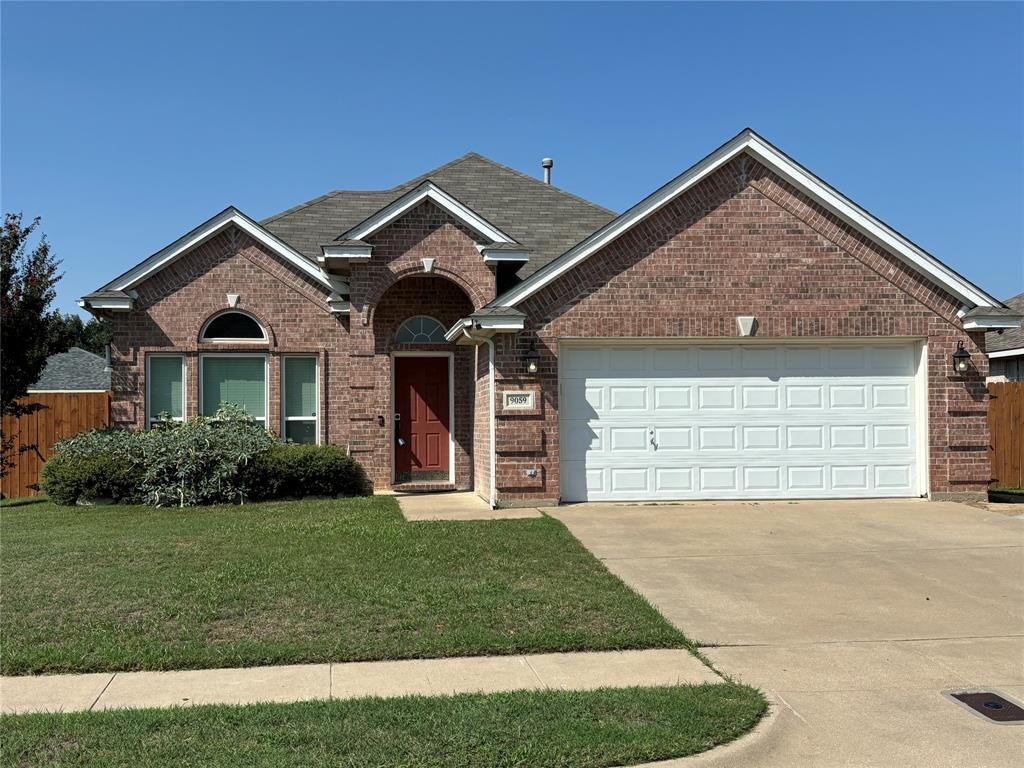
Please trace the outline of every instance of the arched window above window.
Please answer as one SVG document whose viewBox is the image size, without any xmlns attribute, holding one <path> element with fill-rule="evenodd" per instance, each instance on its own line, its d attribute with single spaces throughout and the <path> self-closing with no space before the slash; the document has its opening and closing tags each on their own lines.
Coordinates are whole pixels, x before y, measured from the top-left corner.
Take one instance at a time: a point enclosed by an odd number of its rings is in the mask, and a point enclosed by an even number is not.
<svg viewBox="0 0 1024 768">
<path fill-rule="evenodd" d="M 218 315 L 208 321 L 201 334 L 200 340 L 206 342 L 229 342 L 234 341 L 257 342 L 267 342 L 267 336 L 261 325 L 252 317 L 241 312 L 229 311 Z"/>
<path fill-rule="evenodd" d="M 446 343 L 444 326 L 436 320 L 428 316 L 415 316 L 406 320 L 399 328 L 395 336 L 395 342 L 401 344 L 442 344 Z"/>
</svg>

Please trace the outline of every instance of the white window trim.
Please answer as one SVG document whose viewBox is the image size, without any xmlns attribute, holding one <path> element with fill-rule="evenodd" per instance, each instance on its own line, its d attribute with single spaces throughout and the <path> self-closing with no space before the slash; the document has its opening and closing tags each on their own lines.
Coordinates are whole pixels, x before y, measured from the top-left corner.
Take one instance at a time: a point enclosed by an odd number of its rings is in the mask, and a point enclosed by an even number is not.
<svg viewBox="0 0 1024 768">
<path fill-rule="evenodd" d="M 208 318 L 203 325 L 200 332 L 199 340 L 201 343 L 220 344 L 248 344 L 261 345 L 269 343 L 269 336 L 263 324 L 255 317 L 249 313 L 236 309 L 228 309 L 219 312 Z M 262 339 L 244 338 L 207 338 L 206 334 L 211 323 L 217 319 L 229 314 L 238 314 L 248 318 L 254 322 L 263 334 Z"/>
<path fill-rule="evenodd" d="M 182 375 L 182 417 L 172 417 L 172 421 L 182 423 L 188 418 L 187 408 L 188 396 L 188 369 L 186 357 L 183 353 L 167 353 L 150 353 L 146 354 L 145 369 L 145 429 L 150 429 L 158 416 L 151 413 L 151 395 L 150 390 L 152 381 L 150 361 L 155 358 L 177 358 L 181 361 Z"/>
<path fill-rule="evenodd" d="M 264 394 L 265 416 L 261 418 L 256 417 L 250 414 L 256 421 L 265 427 L 269 426 L 269 401 L 270 380 L 269 371 L 269 355 L 265 353 L 235 352 L 215 352 L 199 354 L 199 388 L 198 411 L 201 415 L 205 411 L 203 386 L 204 376 L 204 363 L 207 358 L 240 358 L 244 357 L 257 358 L 262 358 L 264 362 Z"/>
<path fill-rule="evenodd" d="M 320 426 L 321 403 L 320 374 L 320 360 L 318 355 L 312 354 L 290 354 L 281 356 L 280 394 L 281 400 L 281 436 L 282 441 L 287 441 L 286 423 L 290 421 L 315 421 L 315 445 L 321 445 Z M 287 375 L 286 376 L 287 362 L 291 359 L 310 359 L 314 361 L 316 402 L 316 413 L 314 417 L 290 417 L 286 415 Z"/>
<path fill-rule="evenodd" d="M 448 358 L 449 414 L 449 483 L 455 484 L 455 442 L 456 420 L 454 394 L 454 352 L 412 351 L 396 351 L 391 353 L 390 419 L 389 436 L 389 441 L 391 445 L 391 480 L 394 484 L 397 479 L 397 474 L 394 432 L 394 415 L 396 411 L 395 384 L 396 358 L 403 357 L 420 357 L 424 358 L 443 357 Z"/>
</svg>

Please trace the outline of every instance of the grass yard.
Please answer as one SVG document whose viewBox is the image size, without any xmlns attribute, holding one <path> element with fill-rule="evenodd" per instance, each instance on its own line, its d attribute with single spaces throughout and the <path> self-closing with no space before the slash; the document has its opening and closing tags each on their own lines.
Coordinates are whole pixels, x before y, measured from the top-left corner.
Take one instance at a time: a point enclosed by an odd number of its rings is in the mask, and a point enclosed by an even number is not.
<svg viewBox="0 0 1024 768">
<path fill-rule="evenodd" d="M 228 667 L 293 663 L 684 646 L 687 640 L 643 599 L 610 574 L 559 522 L 551 518 L 470 522 L 404 522 L 392 497 L 347 500 L 286 502 L 189 509 L 133 507 L 63 508 L 46 501 L 4 506 L 0 512 L 1 553 L 0 640 L 3 674 Z"/>
<path fill-rule="evenodd" d="M 734 739 L 749 730 L 765 712 L 766 702 L 755 689 L 733 684 L 653 688 L 605 689 L 587 692 L 550 691 L 429 698 L 372 699 L 233 707 L 223 706 L 69 714 L 40 714 L 0 718 L 0 756 L 4 765 L 33 766 L 200 766 L 216 768 L 231 766 L 360 766 L 402 766 L 406 768 L 509 767 L 591 768 L 639 763 L 693 754 Z"/>
</svg>

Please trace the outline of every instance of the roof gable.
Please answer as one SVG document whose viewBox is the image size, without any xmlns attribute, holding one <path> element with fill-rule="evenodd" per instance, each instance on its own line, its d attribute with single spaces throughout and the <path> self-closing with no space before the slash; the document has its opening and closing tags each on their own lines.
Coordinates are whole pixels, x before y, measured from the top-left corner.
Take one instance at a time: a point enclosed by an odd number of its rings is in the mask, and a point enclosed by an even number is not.
<svg viewBox="0 0 1024 768">
<path fill-rule="evenodd" d="M 949 293 L 972 307 L 983 306 L 1002 307 L 998 301 L 857 205 L 751 130 L 745 130 L 621 215 L 610 221 L 518 285 L 495 299 L 490 306 L 514 306 L 560 277 L 647 218 L 741 153 L 747 153 L 831 212 L 877 243 Z"/>
<path fill-rule="evenodd" d="M 98 290 L 84 297 L 79 303 L 83 307 L 95 309 L 131 310 L 134 288 L 196 247 L 232 225 L 239 228 L 280 258 L 320 284 L 331 292 L 328 301 L 334 311 L 346 311 L 339 302 L 342 294 L 347 294 L 348 285 L 328 275 L 316 264 L 305 257 L 268 230 L 233 206 L 229 206 Z"/>
<path fill-rule="evenodd" d="M 262 225 L 314 262 L 321 254 L 321 245 L 348 236 L 350 231 L 427 181 L 442 190 L 530 253 L 529 259 L 518 270 L 520 278 L 531 274 L 614 217 L 614 212 L 472 152 L 394 188 L 382 191 L 335 191 L 264 220 Z"/>
<path fill-rule="evenodd" d="M 426 180 L 338 237 L 337 241 L 364 241 L 424 201 L 429 200 L 472 230 L 495 243 L 516 243 L 514 239 L 432 182 Z"/>
<path fill-rule="evenodd" d="M 252 219 L 232 205 L 220 212 L 106 285 L 101 290 L 125 291 L 134 288 L 146 279 L 195 247 L 231 225 L 241 229 L 292 265 L 327 287 L 332 287 L 329 279 L 318 267 Z"/>
</svg>

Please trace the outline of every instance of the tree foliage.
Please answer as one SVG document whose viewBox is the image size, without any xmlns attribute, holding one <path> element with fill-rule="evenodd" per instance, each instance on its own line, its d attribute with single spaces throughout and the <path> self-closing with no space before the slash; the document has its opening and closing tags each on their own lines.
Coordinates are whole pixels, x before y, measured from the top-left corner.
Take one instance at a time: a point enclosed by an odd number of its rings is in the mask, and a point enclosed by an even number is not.
<svg viewBox="0 0 1024 768">
<path fill-rule="evenodd" d="M 101 356 L 105 355 L 107 345 L 112 339 L 113 331 L 109 323 L 94 317 L 85 322 L 79 315 L 73 313 L 63 314 L 58 312 L 50 329 L 50 348 L 55 352 L 64 351 L 72 347 L 78 347 Z"/>
<path fill-rule="evenodd" d="M 53 353 L 51 331 L 59 314 L 49 308 L 56 295 L 55 286 L 62 276 L 58 270 L 60 262 L 52 255 L 48 241 L 43 234 L 30 248 L 40 221 L 38 217 L 25 226 L 20 213 L 7 213 L 4 217 L 0 255 L 0 352 L 2 359 L 0 370 L 0 414 L 17 416 L 37 410 L 39 406 L 27 406 L 18 402 L 39 377 L 49 354 Z M 0 477 L 12 466 L 11 454 L 17 435 L 0 434 Z"/>
</svg>

